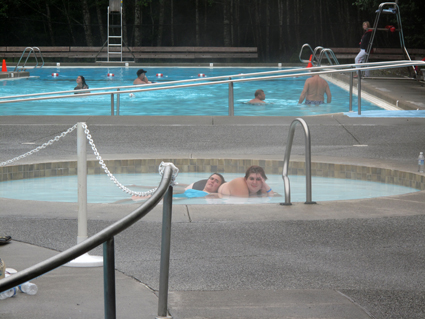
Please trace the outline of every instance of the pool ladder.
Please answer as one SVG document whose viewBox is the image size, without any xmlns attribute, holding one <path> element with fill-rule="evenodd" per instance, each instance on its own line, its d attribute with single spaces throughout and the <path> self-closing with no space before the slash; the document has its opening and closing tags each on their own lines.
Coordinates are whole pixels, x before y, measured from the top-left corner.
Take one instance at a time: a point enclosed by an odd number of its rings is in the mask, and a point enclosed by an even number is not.
<svg viewBox="0 0 425 319">
<path fill-rule="evenodd" d="M 297 118 L 292 121 L 290 126 L 283 164 L 282 178 L 284 183 L 285 199 L 285 203 L 281 203 L 281 205 L 291 205 L 290 190 L 290 181 L 288 176 L 289 164 L 290 157 L 294 135 L 295 129 L 297 123 L 301 124 L 303 128 L 305 137 L 305 164 L 306 186 L 306 200 L 305 204 L 316 204 L 316 202 L 312 201 L 312 195 L 311 172 L 311 141 L 309 128 L 306 122 L 301 118 Z"/>
<path fill-rule="evenodd" d="M 318 46 L 313 50 L 311 46 L 307 43 L 302 46 L 299 54 L 299 58 L 302 63 L 307 63 L 311 62 L 313 66 L 321 66 L 321 63 L 324 56 L 326 57 L 330 65 L 338 65 L 340 64 L 333 51 L 329 48 L 323 48 L 322 46 Z M 304 50 L 304 48 L 309 48 L 311 52 L 311 57 L 312 55 L 311 61 L 309 60 L 302 59 L 302 54 Z"/>
<path fill-rule="evenodd" d="M 41 51 L 38 47 L 26 47 L 23 52 L 14 70 L 14 72 L 17 71 L 19 72 L 18 68 L 21 61 L 25 53 L 29 50 L 25 61 L 23 66 L 21 68 L 23 71 L 25 67 L 28 60 L 31 55 L 31 53 L 34 53 L 36 64 L 33 68 L 37 68 L 38 64 L 37 52 L 39 53 L 42 63 L 43 64 L 39 67 L 42 68 L 44 65 L 44 60 Z"/>
</svg>

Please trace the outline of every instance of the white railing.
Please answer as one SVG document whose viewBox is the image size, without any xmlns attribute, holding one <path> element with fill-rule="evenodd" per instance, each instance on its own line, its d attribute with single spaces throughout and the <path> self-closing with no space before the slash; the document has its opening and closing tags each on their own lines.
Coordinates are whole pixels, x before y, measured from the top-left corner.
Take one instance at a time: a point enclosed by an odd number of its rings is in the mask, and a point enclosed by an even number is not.
<svg viewBox="0 0 425 319">
<path fill-rule="evenodd" d="M 119 96 L 123 94 L 162 90 L 166 90 L 201 86 L 205 86 L 225 84 L 229 84 L 229 116 L 233 116 L 234 112 L 233 93 L 233 83 L 238 83 L 256 81 L 273 80 L 298 76 L 311 76 L 311 71 L 315 71 L 317 75 L 350 72 L 352 77 L 354 72 L 358 72 L 366 70 L 373 70 L 398 68 L 416 65 L 421 65 L 425 66 L 425 62 L 421 61 L 412 61 L 404 60 L 402 61 L 395 61 L 379 62 L 356 64 L 344 64 L 307 68 L 297 68 L 285 70 L 271 71 L 221 76 L 204 78 L 165 82 L 139 85 L 110 87 L 84 90 L 78 90 L 78 92 L 108 91 L 110 92 L 101 92 L 74 94 L 76 90 L 53 92 L 37 93 L 24 95 L 0 97 L 0 104 L 10 103 L 25 102 L 39 100 L 70 98 L 82 98 L 88 96 L 94 96 L 111 95 L 111 116 L 119 115 Z M 358 104 L 359 114 L 361 114 L 361 78 L 359 75 L 358 80 Z M 353 81 L 351 77 L 350 81 L 350 112 L 352 103 L 352 93 Z M 117 94 L 117 108 L 115 114 L 114 99 L 114 94 Z M 65 94 L 67 93 L 73 93 L 69 95 L 52 95 L 55 94 Z"/>
</svg>

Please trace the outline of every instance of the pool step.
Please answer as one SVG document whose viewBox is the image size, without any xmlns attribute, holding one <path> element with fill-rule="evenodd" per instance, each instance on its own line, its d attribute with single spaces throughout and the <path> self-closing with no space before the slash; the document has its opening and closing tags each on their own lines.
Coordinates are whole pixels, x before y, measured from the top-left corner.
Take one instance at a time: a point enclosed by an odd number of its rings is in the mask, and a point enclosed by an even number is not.
<svg viewBox="0 0 425 319">
<path fill-rule="evenodd" d="M 23 72 L 0 72 L 0 79 L 11 78 L 16 78 L 29 77 L 30 75 L 30 73 L 26 71 L 21 71 Z"/>
</svg>

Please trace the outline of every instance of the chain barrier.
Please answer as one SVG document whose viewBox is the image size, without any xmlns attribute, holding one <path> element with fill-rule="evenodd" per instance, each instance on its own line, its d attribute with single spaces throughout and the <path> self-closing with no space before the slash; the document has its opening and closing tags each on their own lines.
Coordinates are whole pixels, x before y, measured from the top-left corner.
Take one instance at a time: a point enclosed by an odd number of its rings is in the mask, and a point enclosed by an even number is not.
<svg viewBox="0 0 425 319">
<path fill-rule="evenodd" d="M 76 124 L 70 128 L 66 131 L 63 132 L 59 135 L 38 147 L 24 154 L 4 162 L 0 163 L 0 167 L 5 166 L 14 162 L 20 160 L 37 152 L 51 145 L 55 142 L 56 142 L 61 138 L 65 136 L 69 133 L 75 130 L 77 126 L 77 124 Z"/>
<path fill-rule="evenodd" d="M 154 188 L 148 191 L 144 192 L 136 192 L 129 189 L 120 183 L 116 178 L 109 170 L 104 162 L 97 149 L 95 145 L 89 130 L 84 122 L 82 126 L 87 138 L 96 158 L 106 174 L 107 174 L 111 181 L 113 181 L 115 185 L 128 194 L 143 197 L 151 195 L 158 189 Z M 175 184 L 175 179 L 178 173 L 178 168 L 173 165 L 174 164 L 161 162 L 158 169 L 161 176 L 162 176 L 166 165 L 172 165 L 173 173 L 172 181 L 171 185 L 174 186 Z"/>
<path fill-rule="evenodd" d="M 129 189 L 120 183 L 116 178 L 109 170 L 98 152 L 93 140 L 88 129 L 85 123 L 82 126 L 96 158 L 110 179 L 115 185 L 128 194 L 131 195 L 142 196 L 140 197 L 148 196 L 154 193 L 158 189 L 155 188 L 145 192 L 136 192 Z M 77 128 L 77 123 L 73 126 L 59 135 L 38 147 L 24 154 L 4 162 L 0 163 L 0 167 L 5 166 L 14 162 L 20 160 L 37 152 L 51 145 L 55 142 L 59 141 L 59 139 L 65 136 L 73 131 Z M 175 180 L 179 172 L 178 168 L 171 163 L 167 163 L 161 162 L 158 169 L 160 175 L 162 176 L 166 165 L 172 166 L 173 173 L 171 185 L 173 186 L 176 184 Z"/>
</svg>

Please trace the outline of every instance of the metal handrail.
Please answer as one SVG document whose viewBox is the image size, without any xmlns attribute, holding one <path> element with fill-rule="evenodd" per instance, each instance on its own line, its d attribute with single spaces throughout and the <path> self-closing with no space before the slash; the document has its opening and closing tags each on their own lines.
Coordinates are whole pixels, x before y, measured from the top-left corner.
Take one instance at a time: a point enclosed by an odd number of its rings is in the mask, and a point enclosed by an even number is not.
<svg viewBox="0 0 425 319">
<path fill-rule="evenodd" d="M 321 66 L 321 62 L 324 54 L 328 60 L 331 66 L 332 65 L 333 65 L 331 58 L 332 58 L 337 66 L 339 63 L 332 49 L 328 48 L 323 48 L 320 53 L 318 60 L 318 66 Z M 329 58 L 328 51 L 330 55 L 330 57 Z"/>
<path fill-rule="evenodd" d="M 246 77 L 247 74 L 232 75 L 230 80 L 211 81 L 220 78 L 229 78 L 229 76 L 224 76 L 209 78 L 209 82 L 159 87 L 152 87 L 156 85 L 169 85 L 177 83 L 199 81 L 199 79 L 195 79 L 172 82 L 165 82 L 143 85 L 144 89 L 137 89 L 122 91 L 76 94 L 61 96 L 54 96 L 38 98 L 18 99 L 12 100 L 0 101 L 0 104 L 41 100 L 64 98 L 80 98 L 88 96 L 102 95 L 111 94 L 111 101 L 113 106 L 113 95 L 142 92 L 149 91 L 174 89 L 210 85 L 217 85 L 222 84 L 254 81 L 271 80 L 291 77 L 296 76 L 311 76 L 310 71 L 319 71 L 315 74 L 329 74 L 345 72 L 358 72 L 358 70 L 371 70 L 397 68 L 413 65 L 425 65 L 424 61 L 389 61 L 385 62 L 380 62 L 356 64 L 332 65 L 323 67 L 301 68 L 295 69 L 253 73 L 252 75 L 273 74 L 280 73 L 280 75 L 237 79 L 232 79 L 235 77 Z M 76 93 L 73 89 L 72 91 L 51 92 L 31 94 L 27 95 L 0 97 L 0 99 L 28 96 L 46 95 L 68 93 Z M 113 89 L 132 88 L 137 86 L 120 86 L 122 87 L 101 88 L 97 89 L 79 90 L 79 93 L 83 92 L 99 90 L 109 90 Z M 229 104 L 229 115 L 233 115 L 233 110 Z M 229 95 L 233 94 L 229 86 Z M 113 107 L 111 109 L 111 115 L 114 115 Z M 302 73 L 293 73 L 295 72 L 304 72 Z M 291 73 L 289 74 L 281 74 L 283 73 Z M 116 113 L 119 114 L 119 109 Z"/>
<path fill-rule="evenodd" d="M 84 90 L 78 90 L 78 92 L 90 92 L 104 90 L 111 90 L 132 88 L 141 87 L 149 87 L 149 88 L 161 85 L 170 85 L 184 83 L 214 81 L 231 77 L 233 82 L 238 82 L 234 78 L 250 76 L 256 76 L 270 74 L 280 74 L 291 73 L 286 77 L 293 77 L 295 72 L 307 72 L 311 69 L 316 70 L 326 69 L 353 68 L 359 67 L 363 68 L 371 66 L 390 65 L 395 63 L 399 64 L 412 62 L 413 61 L 402 60 L 400 61 L 370 62 L 369 63 L 355 64 L 341 64 L 322 67 L 315 67 L 307 69 L 305 68 L 294 68 L 287 70 L 283 70 L 259 72 L 244 74 L 227 75 L 197 79 L 191 79 L 175 81 L 160 82 L 149 84 L 110 87 L 96 88 L 92 88 Z M 49 95 L 56 94 L 75 93 L 75 90 L 68 90 L 66 91 L 44 92 L 21 95 L 7 96 L 0 97 L 2 99 L 25 97 Z M 260 80 L 264 78 L 245 79 L 242 81 L 251 81 Z M 415 66 L 425 62 L 415 61 Z M 124 91 L 121 93 L 140 92 L 138 91 Z M 77 94 L 72 97 L 81 97 Z M 345 72 L 349 72 L 351 70 L 342 70 Z M 151 89 L 143 89 L 142 91 L 146 91 Z M 393 66 L 395 67 L 400 67 L 404 65 Z M 227 83 L 225 82 L 221 82 L 218 84 Z M 110 92 L 103 94 L 112 94 Z M 303 74 L 295 74 L 299 76 Z M 338 73 L 343 71 L 339 70 Z"/>
<path fill-rule="evenodd" d="M 299 55 L 299 58 L 300 62 L 305 63 L 309 63 L 310 61 L 311 60 L 308 60 L 302 59 L 302 54 L 305 47 L 308 47 L 310 49 L 312 56 L 311 62 L 313 63 L 314 58 L 316 54 L 315 55 L 317 47 L 314 51 L 313 51 L 312 47 L 307 43 L 305 43 L 301 48 Z"/>
<path fill-rule="evenodd" d="M 298 123 L 301 124 L 304 130 L 305 140 L 305 160 L 306 182 L 306 200 L 305 204 L 315 204 L 317 203 L 312 201 L 311 173 L 311 141 L 309 128 L 306 122 L 301 118 L 297 118 L 292 121 L 290 126 L 283 164 L 282 178 L 284 183 L 285 193 L 285 203 L 281 203 L 281 205 L 291 205 L 290 190 L 290 183 L 288 174 L 290 157 L 296 124 Z"/>
<path fill-rule="evenodd" d="M 173 186 L 171 186 L 173 179 L 173 170 L 170 164 L 166 164 L 161 181 L 156 192 L 145 203 L 125 217 L 80 243 L 54 256 L 13 275 L 0 280 L 0 293 L 17 286 L 40 276 L 63 265 L 95 248 L 101 244 L 104 244 L 104 270 L 107 275 L 104 276 L 104 288 L 105 318 L 115 318 L 115 285 L 114 266 L 113 262 L 114 256 L 114 237 L 135 223 L 146 215 L 164 198 L 163 211 L 163 223 L 161 253 L 161 265 L 159 303 L 162 309 L 158 309 L 158 315 L 165 317 L 166 312 L 168 289 L 168 279 L 171 223 L 172 201 Z M 164 313 L 164 304 L 165 306 L 165 316 Z M 167 291 L 163 292 L 166 287 Z"/>
<path fill-rule="evenodd" d="M 44 59 L 42 55 L 41 50 L 37 47 L 26 47 L 23 52 L 16 66 L 15 67 L 14 72 L 17 71 L 19 65 L 27 49 L 30 49 L 30 51 L 29 51 L 23 66 L 22 65 L 22 69 L 24 69 L 29 58 L 32 52 L 33 53 L 34 53 L 36 64 L 33 68 L 37 68 L 38 64 L 38 61 L 36 52 L 34 49 L 38 50 L 38 53 L 39 51 L 42 62 L 42 68 L 44 65 Z"/>
</svg>

